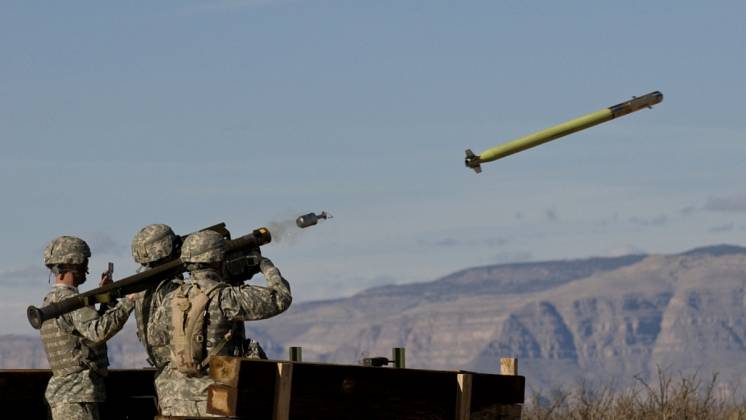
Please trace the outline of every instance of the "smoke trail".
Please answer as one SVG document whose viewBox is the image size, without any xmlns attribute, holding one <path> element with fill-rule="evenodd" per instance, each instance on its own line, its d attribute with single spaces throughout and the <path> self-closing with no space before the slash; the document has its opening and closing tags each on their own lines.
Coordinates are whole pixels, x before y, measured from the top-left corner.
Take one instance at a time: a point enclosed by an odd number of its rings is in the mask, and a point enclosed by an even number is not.
<svg viewBox="0 0 746 420">
<path fill-rule="evenodd" d="M 323 211 L 319 213 L 308 213 L 296 218 L 270 222 L 268 226 L 274 242 L 290 245 L 294 245 L 299 239 L 301 232 L 307 228 L 315 225 L 320 221 L 332 218 L 332 215 Z"/>
<path fill-rule="evenodd" d="M 299 239 L 299 237 L 303 230 L 297 227 L 294 219 L 286 219 L 288 220 L 277 221 L 273 221 L 268 224 L 268 227 L 272 236 L 272 242 L 280 244 L 293 245 L 297 243 Z"/>
</svg>

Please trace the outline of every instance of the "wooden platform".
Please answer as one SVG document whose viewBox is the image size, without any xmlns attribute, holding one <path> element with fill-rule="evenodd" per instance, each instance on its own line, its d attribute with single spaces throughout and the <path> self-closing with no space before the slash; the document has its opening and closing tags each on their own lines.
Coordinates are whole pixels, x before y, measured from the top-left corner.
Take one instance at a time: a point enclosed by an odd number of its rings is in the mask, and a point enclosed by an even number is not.
<svg viewBox="0 0 746 420">
<path fill-rule="evenodd" d="M 248 360 L 229 357 L 218 357 L 212 361 L 210 374 L 219 383 L 209 388 L 208 411 L 225 418 L 282 420 L 289 419 L 440 419 L 444 420 L 519 419 L 524 396 L 525 379 L 521 376 L 484 374 L 472 372 L 440 371 L 277 361 Z M 112 370 L 106 381 L 108 400 L 101 408 L 102 420 L 149 419 L 157 416 L 153 385 L 154 369 Z M 0 370 L 0 403 L 5 407 L 17 407 L 24 418 L 47 419 L 47 409 L 43 396 L 50 374 L 49 370 Z"/>
<path fill-rule="evenodd" d="M 462 420 L 473 418 L 516 419 L 520 417 L 520 406 L 524 399 L 525 378 L 520 376 L 483 374 L 471 372 L 442 371 L 288 362 L 245 360 L 227 357 L 213 359 L 210 376 L 220 383 L 209 388 L 208 412 L 228 417 L 274 419 L 453 419 Z"/>
<path fill-rule="evenodd" d="M 153 383 L 155 369 L 127 370 L 111 369 L 106 380 L 107 402 L 100 407 L 101 418 L 108 420 L 143 419 L 152 419 L 157 413 L 157 408 Z M 50 370 L 0 370 L 0 406 L 7 408 L 12 407 L 18 415 L 6 418 L 48 419 L 48 408 L 45 402 L 44 393 L 51 374 Z"/>
</svg>

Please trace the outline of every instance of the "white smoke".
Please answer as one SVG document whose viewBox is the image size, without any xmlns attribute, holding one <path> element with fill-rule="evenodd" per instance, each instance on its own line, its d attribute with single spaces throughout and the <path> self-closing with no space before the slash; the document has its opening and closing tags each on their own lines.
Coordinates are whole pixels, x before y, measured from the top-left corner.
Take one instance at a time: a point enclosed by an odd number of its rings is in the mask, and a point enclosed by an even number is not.
<svg viewBox="0 0 746 420">
<path fill-rule="evenodd" d="M 304 229 L 299 228 L 296 224 L 295 219 L 287 219 L 289 220 L 273 221 L 268 224 L 268 228 L 272 237 L 272 242 L 278 244 L 293 245 L 297 243 L 301 234 Z"/>
<path fill-rule="evenodd" d="M 303 213 L 295 212 L 291 215 L 284 216 L 280 221 L 272 221 L 267 224 L 267 228 L 268 228 L 272 237 L 272 242 L 274 243 L 286 245 L 294 245 L 298 242 L 303 231 L 313 226 L 308 226 L 305 228 L 298 227 L 296 223 L 298 217 L 309 214 L 308 212 Z M 332 217 L 333 216 L 325 212 L 314 213 L 319 217 L 319 222 Z"/>
</svg>

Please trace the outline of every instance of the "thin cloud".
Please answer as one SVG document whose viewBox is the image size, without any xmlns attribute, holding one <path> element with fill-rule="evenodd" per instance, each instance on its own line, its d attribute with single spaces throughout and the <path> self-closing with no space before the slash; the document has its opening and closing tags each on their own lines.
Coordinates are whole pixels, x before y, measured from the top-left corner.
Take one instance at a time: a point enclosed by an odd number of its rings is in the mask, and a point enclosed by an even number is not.
<svg viewBox="0 0 746 420">
<path fill-rule="evenodd" d="M 545 215 L 548 221 L 552 222 L 556 222 L 559 221 L 559 217 L 556 210 L 554 209 L 549 209 L 545 210 Z"/>
<path fill-rule="evenodd" d="M 503 238 L 493 238 L 471 239 L 464 240 L 451 237 L 448 237 L 436 240 L 417 240 L 418 245 L 423 246 L 446 247 L 481 247 L 485 246 L 490 247 L 498 247 L 506 245 L 509 241 Z"/>
<path fill-rule="evenodd" d="M 668 221 L 668 217 L 662 214 L 651 218 L 647 218 L 633 217 L 628 220 L 632 223 L 641 226 L 661 226 L 665 225 Z"/>
<path fill-rule="evenodd" d="M 746 194 L 741 194 L 737 195 L 716 197 L 710 197 L 704 205 L 704 210 L 726 212 L 746 212 Z"/>
<path fill-rule="evenodd" d="M 685 207 L 679 211 L 682 215 L 686 216 L 690 216 L 692 215 L 699 210 L 701 209 L 696 206 L 689 206 Z"/>
<path fill-rule="evenodd" d="M 494 263 L 500 264 L 522 262 L 527 262 L 533 260 L 533 254 L 528 251 L 516 251 L 512 252 L 507 252 L 499 253 L 493 256 L 492 261 Z"/>
<path fill-rule="evenodd" d="M 439 240 L 433 243 L 433 245 L 443 247 L 450 247 L 463 245 L 464 244 L 460 241 L 453 238 L 444 238 L 446 239 Z"/>
<path fill-rule="evenodd" d="M 601 254 L 602 256 L 613 257 L 617 257 L 629 255 L 644 255 L 648 253 L 642 248 L 638 246 L 630 244 L 626 244 L 621 246 L 615 247 L 607 250 Z"/>
<path fill-rule="evenodd" d="M 725 233 L 734 231 L 736 227 L 734 223 L 728 223 L 723 225 L 715 226 L 710 228 L 709 231 L 713 233 Z"/>
<path fill-rule="evenodd" d="M 192 5 L 185 7 L 180 10 L 181 14 L 188 15 L 206 13 L 210 13 L 231 12 L 239 9 L 276 6 L 295 3 L 300 0 L 203 0 Z"/>
<path fill-rule="evenodd" d="M 619 221 L 619 215 L 616 211 L 611 217 L 605 218 L 600 220 L 595 223 L 596 226 L 603 227 L 610 226 L 618 223 Z"/>
<path fill-rule="evenodd" d="M 88 233 L 84 239 L 89 245 L 93 255 L 108 255 L 121 256 L 130 252 L 128 245 L 125 245 L 119 242 L 106 233 L 100 232 L 91 232 L 93 233 Z"/>
<path fill-rule="evenodd" d="M 32 282 L 36 282 L 40 279 L 44 279 L 49 277 L 49 272 L 41 263 L 38 265 L 30 265 L 8 270 L 0 271 L 0 285 L 11 286 L 11 285 L 22 286 Z"/>
</svg>

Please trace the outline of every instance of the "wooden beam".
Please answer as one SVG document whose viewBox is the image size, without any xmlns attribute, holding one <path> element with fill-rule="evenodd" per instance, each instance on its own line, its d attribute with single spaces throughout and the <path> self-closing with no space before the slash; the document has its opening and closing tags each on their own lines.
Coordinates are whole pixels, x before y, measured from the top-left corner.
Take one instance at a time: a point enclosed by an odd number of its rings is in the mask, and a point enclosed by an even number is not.
<svg viewBox="0 0 746 420">
<path fill-rule="evenodd" d="M 273 413 L 273 420 L 288 420 L 290 415 L 290 405 L 292 385 L 293 364 L 280 362 L 282 363 L 277 363 L 277 374 L 275 382 L 274 406 Z"/>
<path fill-rule="evenodd" d="M 456 375 L 457 383 L 456 407 L 454 419 L 457 420 L 470 420 L 472 385 L 472 374 L 468 373 L 459 373 Z"/>
<path fill-rule="evenodd" d="M 208 417 L 183 416 L 168 416 L 158 415 L 154 417 L 154 420 L 237 420 L 233 417 L 216 417 L 212 416 Z"/>
<path fill-rule="evenodd" d="M 250 360 L 233 357 L 216 357 L 211 361 L 210 374 L 212 379 L 222 383 L 211 384 L 208 388 L 208 413 L 217 415 L 258 418 L 268 419 L 272 417 L 275 392 L 275 385 L 277 373 L 277 362 L 264 360 Z"/>
<path fill-rule="evenodd" d="M 395 419 L 454 419 L 455 407 L 460 407 L 459 413 L 469 413 L 465 406 L 468 400 L 472 418 L 496 418 L 477 414 L 499 412 L 498 418 L 518 418 L 524 398 L 525 378 L 521 376 L 484 374 L 472 372 L 441 371 L 311 363 L 296 363 L 226 358 L 212 375 L 227 383 L 214 384 L 210 404 L 227 412 L 233 407 L 236 416 L 263 419 L 313 418 L 318 419 L 378 418 Z M 140 418 L 153 418 L 156 414 L 153 385 L 154 369 L 142 370 L 112 370 L 106 380 L 108 399 L 101 407 L 102 418 L 113 420 Z M 0 370 L 0 406 L 24 407 L 24 418 L 47 418 L 47 408 L 44 403 L 44 390 L 51 374 L 48 370 Z M 471 399 L 463 398 L 468 386 L 466 377 L 471 377 Z M 457 385 L 462 398 L 457 404 Z"/>
<path fill-rule="evenodd" d="M 104 379 L 107 396 L 107 401 L 99 406 L 101 418 L 115 420 L 131 418 L 152 418 L 157 412 L 154 387 L 154 369 L 111 369 L 108 376 Z M 23 418 L 47 418 L 48 409 L 43 395 L 52 372 L 44 368 L 19 370 L 0 370 L 0 407 L 23 407 Z"/>
<path fill-rule="evenodd" d="M 225 416 L 237 416 L 238 408 L 238 389 L 224 384 L 211 384 L 208 388 L 207 413 Z"/>
<path fill-rule="evenodd" d="M 513 376 L 518 375 L 518 358 L 500 358 L 500 375 L 508 375 Z"/>
<path fill-rule="evenodd" d="M 242 359 L 236 357 L 220 356 L 216 356 L 210 361 L 209 377 L 219 383 L 234 387 L 238 387 L 239 383 L 240 368 Z"/>
<path fill-rule="evenodd" d="M 294 363 L 291 405 L 291 417 L 341 420 L 350 418 L 373 419 L 453 419 L 456 400 L 456 373 L 452 372 L 411 369 L 398 369 L 383 367 L 372 367 L 310 363 Z"/>
</svg>

